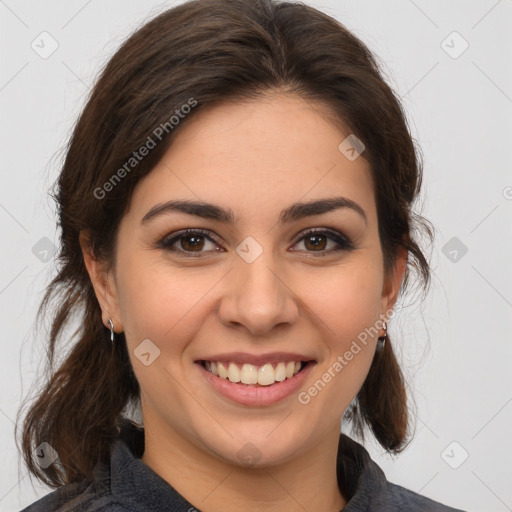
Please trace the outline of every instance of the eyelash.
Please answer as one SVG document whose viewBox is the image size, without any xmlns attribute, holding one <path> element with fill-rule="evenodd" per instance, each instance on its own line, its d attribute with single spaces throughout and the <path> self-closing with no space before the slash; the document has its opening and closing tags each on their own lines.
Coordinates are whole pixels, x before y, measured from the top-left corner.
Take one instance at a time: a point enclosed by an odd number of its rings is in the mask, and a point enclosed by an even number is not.
<svg viewBox="0 0 512 512">
<path fill-rule="evenodd" d="M 171 247 L 179 240 L 188 236 L 195 235 L 203 236 L 218 245 L 222 245 L 212 235 L 211 231 L 197 228 L 188 228 L 167 235 L 156 244 L 156 248 L 173 252 L 180 253 L 185 257 L 199 258 L 206 252 L 212 251 L 185 251 L 182 249 L 178 249 Z M 318 251 L 305 251 L 312 255 L 307 257 L 322 257 L 326 255 L 343 251 L 352 251 L 355 247 L 347 237 L 336 231 L 324 228 L 313 228 L 299 234 L 293 246 L 309 236 L 316 235 L 323 235 L 335 242 L 339 246 L 334 249 Z"/>
</svg>

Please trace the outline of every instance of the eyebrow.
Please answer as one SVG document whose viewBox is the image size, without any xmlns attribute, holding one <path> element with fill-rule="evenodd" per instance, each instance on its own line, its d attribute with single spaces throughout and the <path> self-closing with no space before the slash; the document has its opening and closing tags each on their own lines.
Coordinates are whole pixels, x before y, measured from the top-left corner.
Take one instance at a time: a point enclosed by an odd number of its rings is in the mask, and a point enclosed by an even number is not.
<svg viewBox="0 0 512 512">
<path fill-rule="evenodd" d="M 172 200 L 167 202 L 155 205 L 144 216 L 141 221 L 141 224 L 145 224 L 149 221 L 162 215 L 173 212 L 178 212 L 196 216 L 203 218 L 217 221 L 231 225 L 235 223 L 235 216 L 232 210 L 228 208 L 226 209 L 211 203 L 188 200 Z M 364 220 L 367 226 L 367 217 L 362 207 L 351 199 L 344 197 L 337 197 L 295 203 L 280 212 L 279 223 L 281 225 L 302 219 L 310 216 L 322 214 L 343 208 L 351 209 L 359 214 Z"/>
</svg>

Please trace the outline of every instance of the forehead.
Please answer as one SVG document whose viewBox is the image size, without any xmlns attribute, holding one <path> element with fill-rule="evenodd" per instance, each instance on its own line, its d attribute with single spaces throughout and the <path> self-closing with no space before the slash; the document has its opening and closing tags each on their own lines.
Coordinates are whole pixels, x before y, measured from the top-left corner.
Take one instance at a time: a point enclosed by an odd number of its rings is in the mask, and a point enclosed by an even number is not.
<svg viewBox="0 0 512 512">
<path fill-rule="evenodd" d="M 287 203 L 337 196 L 344 196 L 360 204 L 371 218 L 374 213 L 374 196 L 370 166 L 364 158 L 349 159 L 339 147 L 350 133 L 331 122 L 326 114 L 326 106 L 306 100 L 294 95 L 269 95 L 251 101 L 219 103 L 198 112 L 181 127 L 167 152 L 157 166 L 137 185 L 132 200 L 132 207 L 141 218 L 154 204 L 176 198 L 207 201 L 241 212 L 250 207 L 261 218 L 265 212 L 280 212 Z"/>
</svg>

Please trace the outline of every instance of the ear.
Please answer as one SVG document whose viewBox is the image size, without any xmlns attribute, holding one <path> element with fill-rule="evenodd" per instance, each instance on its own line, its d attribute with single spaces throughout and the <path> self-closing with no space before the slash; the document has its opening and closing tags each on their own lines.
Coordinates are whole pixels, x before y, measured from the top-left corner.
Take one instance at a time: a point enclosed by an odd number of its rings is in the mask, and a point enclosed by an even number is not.
<svg viewBox="0 0 512 512">
<path fill-rule="evenodd" d="M 387 319 L 397 300 L 405 273 L 407 263 L 408 251 L 405 249 L 399 249 L 393 268 L 385 278 L 382 296 L 382 314 Z"/>
<path fill-rule="evenodd" d="M 79 235 L 79 240 L 86 267 L 98 301 L 102 311 L 102 322 L 108 328 L 110 328 L 108 317 L 113 321 L 115 332 L 122 332 L 123 330 L 121 319 L 117 288 L 113 274 L 107 267 L 107 263 L 97 258 L 92 249 L 89 236 L 87 232 L 81 231 Z"/>
</svg>

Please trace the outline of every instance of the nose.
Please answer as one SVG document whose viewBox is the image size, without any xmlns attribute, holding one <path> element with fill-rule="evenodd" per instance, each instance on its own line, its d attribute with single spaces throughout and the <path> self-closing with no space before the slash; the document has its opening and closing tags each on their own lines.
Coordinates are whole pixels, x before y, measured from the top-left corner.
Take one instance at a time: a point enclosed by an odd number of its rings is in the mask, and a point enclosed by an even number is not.
<svg viewBox="0 0 512 512">
<path fill-rule="evenodd" d="M 237 258 L 234 264 L 235 268 L 230 272 L 218 312 L 221 321 L 225 326 L 243 328 L 256 336 L 264 336 L 277 326 L 291 325 L 298 320 L 299 314 L 298 302 L 284 274 L 279 267 L 272 255 L 264 251 L 253 263 L 248 263 L 241 258 Z"/>
</svg>

